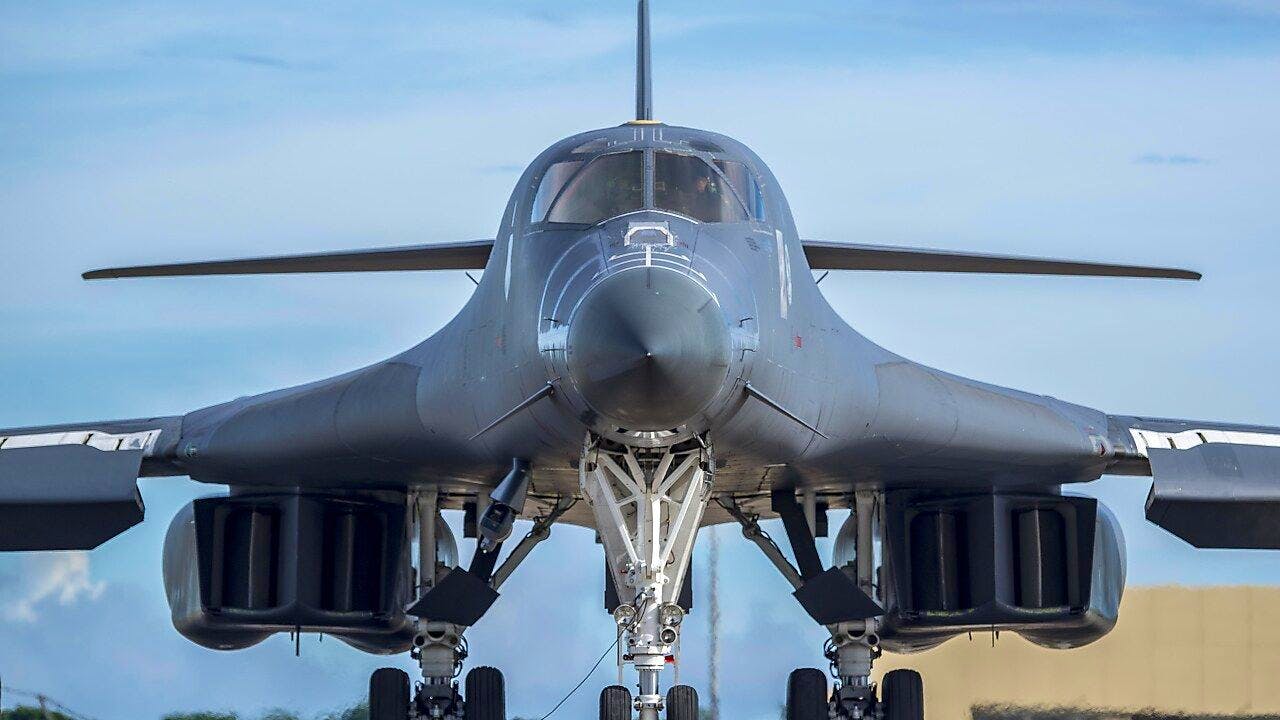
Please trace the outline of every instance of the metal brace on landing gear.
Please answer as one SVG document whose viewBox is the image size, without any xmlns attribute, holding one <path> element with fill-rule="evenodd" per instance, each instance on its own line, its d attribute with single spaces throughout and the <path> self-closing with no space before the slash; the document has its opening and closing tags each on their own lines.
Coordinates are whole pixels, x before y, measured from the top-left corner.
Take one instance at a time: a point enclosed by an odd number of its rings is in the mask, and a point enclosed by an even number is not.
<svg viewBox="0 0 1280 720">
<path fill-rule="evenodd" d="M 831 636 L 824 648 L 824 655 L 830 661 L 832 675 L 837 679 L 831 700 L 836 716 L 856 720 L 874 717 L 877 702 L 875 685 L 871 680 L 873 662 L 880 657 L 879 638 L 876 632 L 877 623 L 875 619 L 843 623 L 830 628 Z"/>
<path fill-rule="evenodd" d="M 826 654 L 837 682 L 832 697 L 833 710 L 839 715 L 854 720 L 863 720 L 877 711 L 876 689 L 871 679 L 873 661 L 881 655 L 878 632 L 879 618 L 873 618 L 838 623 L 829 628 L 832 636 L 826 647 Z M 874 539 L 879 510 L 878 494 L 870 491 L 855 492 L 853 513 L 847 522 L 855 523 L 854 544 L 854 577 L 860 590 L 869 598 L 878 599 L 875 577 Z"/>
<path fill-rule="evenodd" d="M 581 488 L 592 508 L 620 603 L 614 614 L 625 650 L 619 663 L 630 663 L 637 669 L 639 694 L 635 702 L 641 720 L 657 720 L 664 699 L 659 690 L 660 672 L 676 650 L 684 610 L 676 603 L 687 574 L 696 534 L 711 493 L 714 469 L 713 451 L 703 438 L 672 448 L 643 449 L 609 444 L 588 434 L 579 466 Z"/>
<path fill-rule="evenodd" d="M 454 584 L 456 589 L 446 591 L 444 598 L 436 601 L 436 607 L 448 609 L 440 617 L 467 617 L 464 622 L 433 620 L 429 610 L 421 611 L 428 616 L 417 622 L 411 655 L 419 664 L 422 678 L 411 695 L 410 717 L 435 720 L 463 717 L 464 698 L 460 695 L 457 681 L 469 652 L 464 634 L 473 617 L 478 619 L 497 596 L 497 590 L 539 543 L 550 537 L 552 524 L 574 505 L 576 499 L 561 498 L 546 515 L 537 519 L 530 530 L 511 552 L 500 567 L 493 569 L 502 543 L 500 538 L 487 549 L 478 548 L 469 569 L 449 568 L 456 559 L 456 545 L 449 530 L 438 517 L 438 491 L 433 488 L 422 491 L 415 497 L 412 505 L 418 536 L 417 586 L 420 599 L 413 607 L 428 607 L 424 602 L 451 574 L 456 580 L 466 577 L 469 585 Z M 478 603 L 483 607 L 466 607 Z"/>
<path fill-rule="evenodd" d="M 437 719 L 461 716 L 461 700 L 455 683 L 468 652 L 463 635 L 466 626 L 445 622 L 418 620 L 411 657 L 418 662 L 422 677 L 411 696 L 412 717 Z M 419 546 L 417 569 L 418 596 L 423 598 L 438 584 L 442 571 L 447 571 L 450 563 L 456 561 L 456 542 L 454 546 L 454 558 L 441 558 L 439 552 L 438 533 L 443 529 L 451 541 L 453 535 L 437 521 L 439 499 L 437 489 L 431 488 L 418 494 L 413 503 Z"/>
<path fill-rule="evenodd" d="M 468 654 L 466 642 L 463 636 L 464 627 L 448 623 L 434 622 L 419 622 L 411 656 L 419 663 L 422 679 L 414 696 L 414 708 L 418 717 L 436 719 L 451 716 L 460 716 L 461 699 L 458 694 L 455 680 L 461 673 L 462 665 Z"/>
<path fill-rule="evenodd" d="M 772 497 L 772 507 L 781 517 L 800 568 L 793 566 L 770 536 L 759 525 L 757 516 L 748 514 L 731 498 L 718 498 L 717 502 L 742 526 L 744 537 L 756 544 L 796 591 L 794 595 L 809 614 L 827 627 L 831 635 L 823 648 L 837 683 L 830 697 L 830 717 L 857 720 L 880 717 L 881 711 L 871 679 L 873 662 L 880 656 L 879 618 L 883 611 L 877 603 L 878 591 L 875 581 L 874 536 L 879 505 L 877 493 L 868 491 L 854 493 L 854 511 L 848 522 L 855 524 L 854 567 L 837 567 L 824 570 L 817 552 L 811 520 L 797 501 L 793 488 L 775 488 Z"/>
</svg>

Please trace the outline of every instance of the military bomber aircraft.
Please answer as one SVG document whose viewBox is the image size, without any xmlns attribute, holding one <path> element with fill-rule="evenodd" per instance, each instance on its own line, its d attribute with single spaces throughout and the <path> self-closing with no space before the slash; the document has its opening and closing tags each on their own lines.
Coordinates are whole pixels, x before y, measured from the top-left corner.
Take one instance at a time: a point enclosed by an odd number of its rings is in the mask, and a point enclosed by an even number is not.
<svg viewBox="0 0 1280 720">
<path fill-rule="evenodd" d="M 233 274 L 483 269 L 466 308 L 436 334 L 393 358 L 331 379 L 243 398 L 176 416 L 0 430 L 0 551 L 92 549 L 144 519 L 137 477 L 180 476 L 230 488 L 228 493 L 196 500 L 176 516 L 166 537 L 162 569 L 174 626 L 189 640 L 220 651 L 246 648 L 280 632 L 324 632 L 370 653 L 413 653 L 421 679 L 388 667 L 370 678 L 372 720 L 443 719 L 506 720 L 504 678 L 496 668 L 472 667 L 461 684 L 466 629 L 482 619 L 513 570 L 559 521 L 594 528 L 604 549 L 606 606 L 619 625 L 620 662 L 635 667 L 637 684 L 603 689 L 599 720 L 697 720 L 697 692 L 686 685 L 660 686 L 692 599 L 688 565 L 699 527 L 735 521 L 781 573 L 808 616 L 831 632 L 825 650 L 834 678 L 812 667 L 791 672 L 785 691 L 788 720 L 920 720 L 924 715 L 921 677 L 900 669 L 873 683 L 872 664 L 882 651 L 918 652 L 970 631 L 1011 631 L 1045 647 L 1070 649 L 1102 638 L 1115 624 L 1126 570 L 1117 521 L 1100 502 L 1065 489 L 1109 473 L 1153 477 L 1146 517 L 1198 547 L 1280 548 L 1280 429 L 1117 415 L 937 371 L 878 347 L 844 322 L 820 294 L 812 270 L 886 270 L 1199 279 L 1190 271 L 800 239 L 781 187 L 761 158 L 730 137 L 653 120 L 647 0 L 639 0 L 635 120 L 563 139 L 538 156 L 519 178 L 494 239 L 406 247 L 108 269 L 85 273 L 86 279 Z M 462 508 L 477 550 L 464 568 L 440 511 Z M 851 508 L 828 566 L 814 545 L 834 508 Z M 758 524 L 780 516 L 794 563 Z M 508 543 L 514 518 L 533 519 L 532 531 Z"/>
</svg>

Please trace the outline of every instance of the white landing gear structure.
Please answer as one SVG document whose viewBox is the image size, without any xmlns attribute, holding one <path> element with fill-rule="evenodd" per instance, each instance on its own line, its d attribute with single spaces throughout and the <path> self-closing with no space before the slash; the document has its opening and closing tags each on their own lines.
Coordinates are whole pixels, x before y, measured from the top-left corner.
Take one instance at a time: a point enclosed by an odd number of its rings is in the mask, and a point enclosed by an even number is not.
<svg viewBox="0 0 1280 720">
<path fill-rule="evenodd" d="M 640 720 L 657 720 L 664 709 L 666 720 L 697 720 L 697 695 L 691 686 L 675 684 L 664 695 L 660 693 L 660 672 L 678 653 L 680 628 L 685 612 L 677 602 L 688 572 L 697 531 L 711 494 L 715 463 L 710 445 L 701 438 L 670 448 L 647 449 L 612 444 L 588 435 L 579 467 L 581 488 L 592 509 L 619 603 L 614 612 L 621 648 L 619 666 L 631 664 L 637 669 L 639 694 L 633 700 L 626 686 L 610 686 L 602 692 L 600 703 L 601 720 L 630 720 L 637 709 Z"/>
</svg>

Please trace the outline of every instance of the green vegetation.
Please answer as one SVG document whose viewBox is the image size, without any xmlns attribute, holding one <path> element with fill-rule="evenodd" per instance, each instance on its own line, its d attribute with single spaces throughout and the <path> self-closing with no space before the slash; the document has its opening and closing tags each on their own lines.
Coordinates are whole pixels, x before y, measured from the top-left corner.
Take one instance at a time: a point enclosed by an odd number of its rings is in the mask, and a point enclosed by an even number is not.
<svg viewBox="0 0 1280 720">
<path fill-rule="evenodd" d="M 73 719 L 63 713 L 52 710 L 47 711 L 47 715 L 43 713 L 38 707 L 19 706 L 15 708 L 7 710 L 0 710 L 0 720 L 45 720 L 46 716 L 50 720 L 71 720 Z"/>
<path fill-rule="evenodd" d="M 173 713 L 164 716 L 163 720 L 369 720 L 367 703 L 363 702 L 350 708 L 309 717 L 300 715 L 294 712 L 282 709 L 271 710 L 261 715 L 249 716 L 225 712 Z M 42 720 L 38 714 L 29 716 L 15 716 L 11 719 L 8 715 L 0 712 L 0 720 Z M 72 720 L 59 715 L 55 717 L 51 716 L 54 720 Z"/>
<path fill-rule="evenodd" d="M 322 716 L 319 720 L 369 720 L 369 712 L 367 704 L 363 702 L 355 706 L 347 709 L 343 711 Z"/>
<path fill-rule="evenodd" d="M 166 714 L 161 720 L 369 720 L 368 704 L 363 702 L 352 707 L 342 710 L 329 712 L 314 716 L 305 716 L 282 709 L 275 709 L 260 715 L 243 715 L 232 712 L 179 712 Z M 77 720 L 77 718 L 51 709 L 45 714 L 37 707 L 19 706 L 12 709 L 0 710 L 0 720 Z"/>
</svg>

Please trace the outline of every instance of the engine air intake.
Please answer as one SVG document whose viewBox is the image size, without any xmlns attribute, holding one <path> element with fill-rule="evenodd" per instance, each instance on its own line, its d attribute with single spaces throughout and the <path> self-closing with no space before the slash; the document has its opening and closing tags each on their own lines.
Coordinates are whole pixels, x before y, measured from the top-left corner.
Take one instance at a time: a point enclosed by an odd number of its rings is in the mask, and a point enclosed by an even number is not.
<svg viewBox="0 0 1280 720">
<path fill-rule="evenodd" d="M 183 509 L 171 526 L 165 547 L 165 578 L 175 627 L 200 645 L 222 649 L 249 647 L 275 632 L 302 630 L 334 635 L 362 649 L 383 652 L 408 649 L 410 623 L 403 609 L 410 592 L 405 560 L 405 503 L 310 494 L 274 493 L 200 499 Z"/>
<path fill-rule="evenodd" d="M 1058 646 L 1079 646 L 1098 639 L 1114 625 L 1124 574 L 1118 525 L 1108 511 L 1092 498 L 1055 495 L 1000 494 L 936 497 L 890 494 L 885 505 L 885 565 L 886 616 L 882 635 L 888 648 L 898 651 L 922 650 L 962 632 L 997 630 L 1016 631 L 1036 643 Z"/>
</svg>

